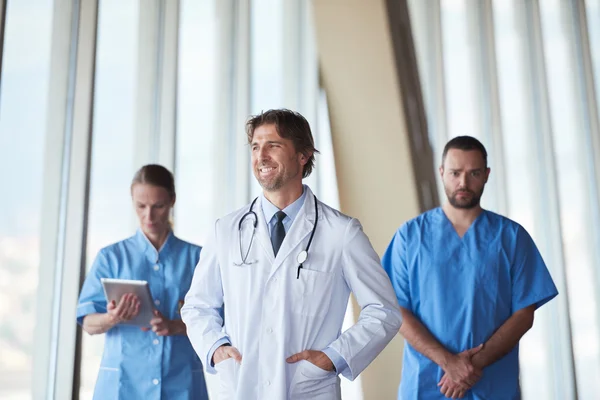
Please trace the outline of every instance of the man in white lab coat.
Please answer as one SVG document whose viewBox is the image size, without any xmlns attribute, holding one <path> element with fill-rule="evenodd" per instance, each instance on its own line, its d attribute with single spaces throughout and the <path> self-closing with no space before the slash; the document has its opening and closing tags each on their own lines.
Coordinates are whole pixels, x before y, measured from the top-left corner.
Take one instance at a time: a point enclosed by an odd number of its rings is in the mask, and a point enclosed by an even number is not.
<svg viewBox="0 0 600 400">
<path fill-rule="evenodd" d="M 352 381 L 372 362 L 399 330 L 401 318 L 392 286 L 359 222 L 320 202 L 302 181 L 313 170 L 315 147 L 309 124 L 300 114 L 287 110 L 270 110 L 249 119 L 246 128 L 252 155 L 252 169 L 264 192 L 250 204 L 216 221 L 211 241 L 205 245 L 181 314 L 191 342 L 209 373 L 219 372 L 220 380 L 220 400 L 286 399 L 341 399 L 339 373 Z M 359 321 L 345 332 L 341 331 L 350 292 L 354 294 L 361 309 Z M 225 305 L 224 322 L 219 310 Z"/>
</svg>

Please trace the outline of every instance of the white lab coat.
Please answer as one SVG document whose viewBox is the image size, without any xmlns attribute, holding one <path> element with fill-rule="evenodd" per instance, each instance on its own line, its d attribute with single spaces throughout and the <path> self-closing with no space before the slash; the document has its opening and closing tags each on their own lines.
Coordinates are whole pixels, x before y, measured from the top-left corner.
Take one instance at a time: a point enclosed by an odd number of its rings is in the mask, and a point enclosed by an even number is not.
<svg viewBox="0 0 600 400">
<path fill-rule="evenodd" d="M 213 239 L 204 247 L 181 313 L 190 341 L 209 373 L 219 372 L 220 380 L 220 400 L 285 399 L 341 399 L 340 382 L 336 373 L 325 371 L 306 361 L 288 365 L 285 358 L 304 350 L 322 350 L 329 346 L 338 352 L 349 366 L 341 373 L 352 381 L 367 367 L 397 333 L 401 323 L 401 317 L 392 286 L 359 222 L 318 201 L 319 222 L 305 263 L 297 280 L 297 256 L 306 247 L 315 219 L 315 201 L 312 193 L 308 187 L 305 201 L 288 232 L 275 258 L 268 230 L 259 200 L 254 206 L 258 221 L 254 240 L 247 260 L 255 261 L 252 265 L 235 266 L 241 261 L 237 227 L 241 218 L 248 210 L 249 205 L 216 221 Z M 241 366 L 230 358 L 212 367 L 209 353 L 214 343 L 227 336 L 243 356 Z M 354 326 L 341 334 L 341 330 L 351 290 L 361 308 L 360 318 Z M 251 234 L 251 223 L 246 223 L 242 236 L 244 253 Z M 224 304 L 224 326 L 218 310 Z"/>
</svg>

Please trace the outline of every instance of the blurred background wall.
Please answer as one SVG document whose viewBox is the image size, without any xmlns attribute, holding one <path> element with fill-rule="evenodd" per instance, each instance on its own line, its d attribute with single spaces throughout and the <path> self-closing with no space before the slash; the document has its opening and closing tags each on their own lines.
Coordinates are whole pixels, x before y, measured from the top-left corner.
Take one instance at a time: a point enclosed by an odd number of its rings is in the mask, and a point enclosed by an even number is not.
<svg viewBox="0 0 600 400">
<path fill-rule="evenodd" d="M 298 110 L 310 121 L 319 151 L 316 171 L 307 181 L 321 200 L 359 218 L 379 254 L 402 223 L 445 200 L 436 170 L 444 143 L 452 137 L 465 134 L 479 138 L 488 149 L 492 171 L 482 206 L 516 220 L 531 232 L 562 295 L 537 312 L 534 327 L 521 342 L 521 383 L 524 399 L 597 399 L 600 388 L 600 233 L 600 0 L 0 0 L 0 399 L 91 399 L 104 339 L 81 334 L 75 323 L 75 305 L 81 282 L 99 249 L 132 234 L 136 227 L 128 190 L 133 173 L 144 163 L 158 162 L 173 170 L 176 178 L 175 230 L 179 237 L 202 245 L 213 219 L 249 201 L 261 190 L 252 177 L 243 126 L 248 115 L 279 106 Z M 351 400 L 394 399 L 401 371 L 402 339 L 399 335 L 377 360 L 354 382 L 343 381 L 343 397 Z M 353 322 L 358 310 L 350 301 L 345 326 Z"/>
</svg>

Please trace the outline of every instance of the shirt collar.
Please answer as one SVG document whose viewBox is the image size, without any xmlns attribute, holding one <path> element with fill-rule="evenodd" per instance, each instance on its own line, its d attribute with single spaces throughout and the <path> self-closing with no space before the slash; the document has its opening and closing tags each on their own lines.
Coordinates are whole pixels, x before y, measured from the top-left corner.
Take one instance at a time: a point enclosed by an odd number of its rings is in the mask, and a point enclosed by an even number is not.
<svg viewBox="0 0 600 400">
<path fill-rule="evenodd" d="M 171 230 L 161 248 L 157 251 L 149 240 L 139 227 L 135 234 L 136 241 L 139 247 L 142 251 L 151 261 L 155 262 L 168 253 L 174 238 L 173 231 Z"/>
<path fill-rule="evenodd" d="M 284 209 L 282 211 L 286 214 L 286 218 L 289 218 L 293 222 L 295 218 L 300 211 L 304 203 L 306 197 L 307 189 L 305 185 L 303 185 L 303 192 L 301 196 L 291 204 Z M 274 205 L 261 193 L 261 205 L 263 213 L 265 217 L 266 223 L 268 224 L 276 213 L 280 210 Z"/>
</svg>

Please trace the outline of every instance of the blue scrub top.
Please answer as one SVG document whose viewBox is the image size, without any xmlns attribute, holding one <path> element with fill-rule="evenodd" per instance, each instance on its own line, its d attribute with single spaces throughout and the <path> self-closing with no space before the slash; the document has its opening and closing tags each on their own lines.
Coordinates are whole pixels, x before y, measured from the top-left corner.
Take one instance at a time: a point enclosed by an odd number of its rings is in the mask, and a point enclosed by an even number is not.
<svg viewBox="0 0 600 400">
<path fill-rule="evenodd" d="M 400 306 L 411 311 L 446 349 L 456 354 L 484 343 L 514 312 L 534 304 L 539 308 L 558 294 L 557 290 L 543 260 L 532 239 L 523 227 L 507 218 L 489 211 L 483 211 L 461 239 L 441 208 L 435 208 L 406 223 L 397 231 L 383 257 L 382 264 L 392 282 Z M 398 399 L 445 399 L 437 386 L 444 373 L 435 363 L 418 352 L 409 344 L 405 342 L 402 377 L 398 395 Z M 520 399 L 518 349 L 518 344 L 510 353 L 485 369 L 482 377 L 464 398 L 473 400 Z"/>
<path fill-rule="evenodd" d="M 105 346 L 94 394 L 94 399 L 142 399 L 146 400 L 157 399 L 208 399 L 201 362 L 192 347 L 186 335 L 160 337 L 151 331 L 144 332 L 138 327 L 118 325 L 106 332 Z M 77 322 L 82 325 L 84 316 L 93 313 L 105 313 L 107 304 L 100 278 L 147 280 L 157 308 L 168 319 L 181 319 L 179 312 L 191 283 L 194 270 L 199 260 L 201 247 L 179 240 L 171 232 L 159 252 L 139 229 L 135 236 L 109 246 L 100 251 L 83 285 L 77 308 Z"/>
</svg>

